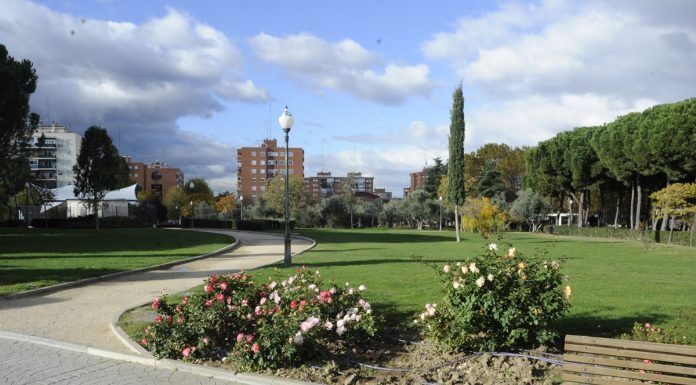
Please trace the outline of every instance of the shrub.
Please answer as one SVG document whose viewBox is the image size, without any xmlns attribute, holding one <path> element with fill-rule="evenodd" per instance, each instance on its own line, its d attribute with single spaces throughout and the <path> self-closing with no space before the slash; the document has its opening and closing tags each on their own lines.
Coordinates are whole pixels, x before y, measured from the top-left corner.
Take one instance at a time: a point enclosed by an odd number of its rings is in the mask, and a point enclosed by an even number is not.
<svg viewBox="0 0 696 385">
<path fill-rule="evenodd" d="M 450 348 L 461 350 L 477 350 L 481 351 L 527 347 L 539 344 L 551 344 L 558 336 L 554 323 L 567 313 L 569 306 L 570 286 L 562 287 L 563 281 L 558 262 L 538 257 L 526 258 L 518 253 L 515 248 L 511 248 L 503 255 L 498 255 L 496 244 L 490 244 L 489 249 L 485 254 L 438 268 L 441 279 L 443 297 L 440 304 L 425 304 L 425 310 L 415 322 L 423 324 L 425 333 Z"/>
<path fill-rule="evenodd" d="M 497 206 L 487 197 L 475 198 L 468 199 L 462 208 L 462 222 L 466 223 L 467 227 L 479 233 L 483 238 L 488 239 L 493 232 L 500 231 L 504 229 L 508 218 L 506 213 Z"/>
<path fill-rule="evenodd" d="M 686 336 L 680 337 L 674 335 L 668 331 L 655 325 L 651 325 L 650 323 L 641 324 L 636 322 L 633 327 L 630 333 L 625 333 L 620 336 L 621 339 L 641 341 L 661 343 L 674 344 L 688 345 L 689 343 Z"/>
<path fill-rule="evenodd" d="M 304 268 L 284 281 L 260 285 L 256 283 L 246 274 L 235 274 L 211 277 L 205 280 L 203 292 L 186 297 L 176 304 L 169 304 L 166 297 L 154 299 L 152 306 L 157 310 L 156 320 L 147 327 L 141 343 L 158 357 L 181 358 L 186 360 L 201 359 L 229 359 L 244 369 L 273 368 L 288 366 L 327 351 L 330 344 L 351 347 L 364 342 L 375 334 L 375 323 L 370 304 L 360 297 L 363 286 L 356 290 L 351 287 L 340 288 L 335 286 L 323 287 L 320 272 L 312 273 Z"/>
</svg>

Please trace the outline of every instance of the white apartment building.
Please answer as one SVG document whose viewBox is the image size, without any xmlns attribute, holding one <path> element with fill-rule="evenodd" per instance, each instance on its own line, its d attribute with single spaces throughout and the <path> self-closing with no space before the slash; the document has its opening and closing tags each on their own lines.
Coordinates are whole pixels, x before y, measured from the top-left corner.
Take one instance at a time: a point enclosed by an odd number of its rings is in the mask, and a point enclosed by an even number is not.
<svg viewBox="0 0 696 385">
<path fill-rule="evenodd" d="M 54 123 L 50 125 L 40 125 L 33 134 L 29 142 L 30 154 L 29 161 L 31 170 L 34 177 L 34 183 L 45 188 L 57 188 L 73 184 L 74 180 L 73 167 L 76 163 L 81 143 L 81 136 L 75 133 L 69 132 L 67 128 Z"/>
</svg>

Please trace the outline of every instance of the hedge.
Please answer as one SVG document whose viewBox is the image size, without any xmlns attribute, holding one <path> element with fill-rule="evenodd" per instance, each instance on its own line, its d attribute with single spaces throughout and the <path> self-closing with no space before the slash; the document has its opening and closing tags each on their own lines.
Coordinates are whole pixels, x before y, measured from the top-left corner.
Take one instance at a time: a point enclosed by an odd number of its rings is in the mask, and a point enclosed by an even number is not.
<svg viewBox="0 0 696 385">
<path fill-rule="evenodd" d="M 604 227 L 590 227 L 562 226 L 551 225 L 553 226 L 544 226 L 543 231 L 552 234 L 570 236 L 576 236 L 633 240 L 660 243 L 668 243 L 669 237 L 669 231 L 640 230 L 620 228 Z M 672 244 L 676 244 L 686 246 L 690 246 L 690 237 L 691 235 L 689 231 L 674 231 L 672 234 Z M 694 244 L 696 244 L 696 236 L 694 236 Z"/>
<path fill-rule="evenodd" d="M 60 228 L 67 229 L 76 228 L 80 229 L 87 228 L 95 228 L 94 215 L 89 215 L 89 216 L 66 218 L 34 218 L 31 222 L 31 226 L 39 228 Z M 123 217 L 108 217 L 99 219 L 99 228 L 123 228 L 148 227 L 152 225 L 147 220 L 143 219 Z"/>
</svg>

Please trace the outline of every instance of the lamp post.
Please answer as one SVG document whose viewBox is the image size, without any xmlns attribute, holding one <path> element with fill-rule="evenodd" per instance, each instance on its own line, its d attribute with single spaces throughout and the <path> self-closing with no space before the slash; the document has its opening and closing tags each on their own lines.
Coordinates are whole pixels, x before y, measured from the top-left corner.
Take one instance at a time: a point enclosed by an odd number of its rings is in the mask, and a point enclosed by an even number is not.
<svg viewBox="0 0 696 385">
<path fill-rule="evenodd" d="M 441 196 L 438 197 L 439 205 L 439 231 L 442 231 L 442 203 L 443 197 Z"/>
<path fill-rule="evenodd" d="M 572 198 L 569 198 L 568 202 L 569 206 L 569 213 L 568 226 L 571 226 L 572 224 L 572 218 L 573 214 L 572 209 L 572 205 L 573 201 Z"/>
<path fill-rule="evenodd" d="M 178 220 L 178 225 L 181 226 L 181 215 L 180 208 L 178 204 L 177 205 L 176 203 L 175 208 L 177 212 Z"/>
<path fill-rule="evenodd" d="M 284 266 L 289 267 L 291 263 L 291 243 L 289 225 L 289 175 L 288 156 L 289 134 L 290 131 L 294 122 L 294 118 L 286 106 L 282 114 L 278 119 L 279 123 L 285 134 L 285 225 L 284 248 Z"/>
<path fill-rule="evenodd" d="M 190 203 L 191 209 L 191 228 L 194 228 L 194 211 L 193 202 L 191 199 Z M 193 181 L 191 181 L 189 185 L 189 188 L 192 194 L 195 187 L 195 185 Z"/>
<path fill-rule="evenodd" d="M 240 221 L 243 220 L 243 195 L 240 194 L 239 198 L 240 204 Z"/>
</svg>

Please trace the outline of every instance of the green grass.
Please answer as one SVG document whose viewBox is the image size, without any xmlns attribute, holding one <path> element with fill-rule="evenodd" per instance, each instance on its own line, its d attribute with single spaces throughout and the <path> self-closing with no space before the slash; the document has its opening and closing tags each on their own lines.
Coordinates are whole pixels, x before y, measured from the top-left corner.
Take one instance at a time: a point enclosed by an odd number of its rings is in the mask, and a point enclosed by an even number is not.
<svg viewBox="0 0 696 385">
<path fill-rule="evenodd" d="M 565 333 L 614 337 L 630 330 L 634 322 L 649 322 L 666 327 L 679 335 L 685 335 L 691 342 L 696 341 L 696 251 L 692 248 L 654 244 L 646 246 L 642 242 L 516 233 L 506 233 L 503 240 L 513 243 L 521 253 L 534 254 L 536 250 L 548 249 L 550 258 L 564 260 L 563 270 L 573 291 L 571 312 L 561 325 Z M 406 325 L 426 303 L 439 301 L 439 283 L 434 269 L 412 259 L 416 257 L 442 265 L 447 261 L 458 260 L 483 252 L 487 243 L 478 234 L 464 233 L 461 244 L 454 243 L 452 232 L 393 230 L 302 230 L 301 234 L 317 240 L 318 244 L 314 249 L 293 259 L 294 264 L 304 264 L 307 268 L 320 269 L 324 278 L 342 285 L 347 281 L 353 285 L 364 284 L 368 287 L 367 298 L 393 321 Z M 252 272 L 258 278 L 286 275 L 290 272 L 278 266 Z"/>
<path fill-rule="evenodd" d="M 141 229 L 102 229 L 98 233 L 93 230 L 17 229 L 0 229 L 0 294 L 13 293 L 35 288 L 154 265 L 207 253 L 225 247 L 234 241 L 230 236 L 198 232 L 143 228 Z"/>
</svg>

